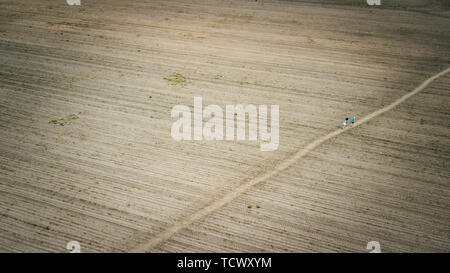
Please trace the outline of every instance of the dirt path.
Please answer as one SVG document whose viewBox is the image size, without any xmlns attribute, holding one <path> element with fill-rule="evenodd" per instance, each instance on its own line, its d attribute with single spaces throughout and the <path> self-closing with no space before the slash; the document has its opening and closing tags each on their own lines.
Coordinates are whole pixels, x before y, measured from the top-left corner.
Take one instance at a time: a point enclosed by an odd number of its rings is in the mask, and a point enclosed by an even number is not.
<svg viewBox="0 0 450 273">
<path fill-rule="evenodd" d="M 168 229 L 154 237 L 150 240 L 132 249 L 131 252 L 144 252 L 148 249 L 155 247 L 160 243 L 168 239 L 174 234 L 180 230 L 185 228 L 194 222 L 202 218 L 225 205 L 233 200 L 243 193 L 259 183 L 266 180 L 284 170 L 297 161 L 303 158 L 310 152 L 323 143 L 345 132 L 363 124 L 391 110 L 411 97 L 422 91 L 436 79 L 450 72 L 450 67 L 429 78 L 412 91 L 390 104 L 362 118 L 352 126 L 336 130 L 314 141 L 303 148 L 290 157 L 283 161 L 274 169 L 252 179 L 238 187 L 224 196 L 223 198 L 216 201 L 186 218 L 178 222 Z"/>
</svg>

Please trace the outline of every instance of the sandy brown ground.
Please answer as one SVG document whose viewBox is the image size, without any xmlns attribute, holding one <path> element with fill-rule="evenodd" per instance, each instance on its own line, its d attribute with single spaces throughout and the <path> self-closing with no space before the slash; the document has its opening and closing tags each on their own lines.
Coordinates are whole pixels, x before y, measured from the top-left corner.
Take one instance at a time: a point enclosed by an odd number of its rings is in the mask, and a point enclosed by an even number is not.
<svg viewBox="0 0 450 273">
<path fill-rule="evenodd" d="M 0 1 L 0 252 L 66 252 L 66 243 L 75 239 L 81 243 L 82 252 L 126 252 L 148 241 L 234 190 L 247 181 L 272 169 L 317 138 L 335 130 L 346 116 L 362 117 L 391 103 L 449 65 L 450 35 L 450 11 L 438 1 L 428 5 L 416 0 L 409 6 L 373 8 L 363 5 L 333 1 L 274 2 L 232 1 L 82 1 L 81 7 L 69 7 L 62 1 Z M 450 248 L 450 175 L 449 168 L 450 120 L 449 75 L 437 80 L 420 93 L 393 110 L 320 146 L 306 157 L 146 251 L 366 252 L 367 241 L 379 241 L 383 252 L 448 252 Z M 260 152 L 258 142 L 205 141 L 175 142 L 170 135 L 172 106 L 179 104 L 192 106 L 194 95 L 203 96 L 204 104 L 276 104 L 280 106 L 280 146 L 276 152 Z M 187 82 L 171 81 L 175 72 L 183 75 Z"/>
</svg>

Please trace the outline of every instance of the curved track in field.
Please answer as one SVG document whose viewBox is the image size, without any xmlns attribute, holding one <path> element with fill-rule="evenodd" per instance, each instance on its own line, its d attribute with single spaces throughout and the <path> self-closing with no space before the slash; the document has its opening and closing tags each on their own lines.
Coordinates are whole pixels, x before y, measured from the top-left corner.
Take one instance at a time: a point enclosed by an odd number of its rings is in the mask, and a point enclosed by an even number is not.
<svg viewBox="0 0 450 273">
<path fill-rule="evenodd" d="M 180 230 L 185 228 L 194 222 L 206 216 L 216 210 L 227 204 L 243 193 L 262 181 L 264 181 L 289 167 L 294 163 L 306 156 L 313 150 L 323 143 L 345 132 L 363 124 L 391 110 L 411 97 L 422 91 L 436 79 L 450 72 L 450 67 L 429 78 L 412 91 L 403 96 L 392 103 L 362 118 L 352 126 L 336 130 L 310 143 L 302 149 L 298 151 L 290 157 L 283 161 L 273 169 L 248 181 L 214 202 L 184 219 L 176 223 L 172 226 L 143 244 L 137 246 L 130 251 L 135 252 L 143 252 L 158 245 L 160 243 L 168 239 L 174 234 Z"/>
</svg>

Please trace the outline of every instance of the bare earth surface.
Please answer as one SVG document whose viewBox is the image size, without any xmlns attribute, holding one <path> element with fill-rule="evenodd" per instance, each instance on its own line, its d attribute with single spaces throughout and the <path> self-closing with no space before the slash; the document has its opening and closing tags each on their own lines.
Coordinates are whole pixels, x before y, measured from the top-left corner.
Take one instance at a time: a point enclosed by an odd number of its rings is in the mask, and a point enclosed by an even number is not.
<svg viewBox="0 0 450 273">
<path fill-rule="evenodd" d="M 222 200 L 247 183 L 276 169 L 299 151 L 319 138 L 337 130 L 346 116 L 361 118 L 388 105 L 414 89 L 427 79 L 450 66 L 450 12 L 444 1 L 391 1 L 395 4 L 372 8 L 359 1 L 263 1 L 96 1 L 82 1 L 82 6 L 69 6 L 62 0 L 31 1 L 0 0 L 0 252 L 66 252 L 67 241 L 80 241 L 82 252 L 126 252 L 130 251 L 171 252 L 366 252 L 367 241 L 380 241 L 382 252 L 450 252 L 450 73 L 438 78 L 423 90 L 390 111 L 326 141 L 299 160 L 220 205 Z M 178 104 L 193 106 L 193 96 L 203 96 L 203 105 L 216 104 L 224 108 L 228 104 L 280 105 L 280 146 L 275 152 L 260 152 L 259 141 L 174 141 L 170 135 L 172 107 Z"/>
</svg>

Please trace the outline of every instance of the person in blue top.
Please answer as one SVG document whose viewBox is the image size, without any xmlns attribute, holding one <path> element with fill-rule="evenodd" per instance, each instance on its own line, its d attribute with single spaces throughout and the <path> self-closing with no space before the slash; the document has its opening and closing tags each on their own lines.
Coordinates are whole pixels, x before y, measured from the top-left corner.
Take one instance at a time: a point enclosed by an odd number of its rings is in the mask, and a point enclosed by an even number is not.
<svg viewBox="0 0 450 273">
<path fill-rule="evenodd" d="M 349 122 L 349 118 L 347 117 L 344 122 L 344 124 L 343 122 L 344 127 L 348 126 Z"/>
<path fill-rule="evenodd" d="M 352 125 L 355 124 L 356 120 L 355 116 L 354 118 L 353 116 L 351 123 L 352 121 Z"/>
</svg>

